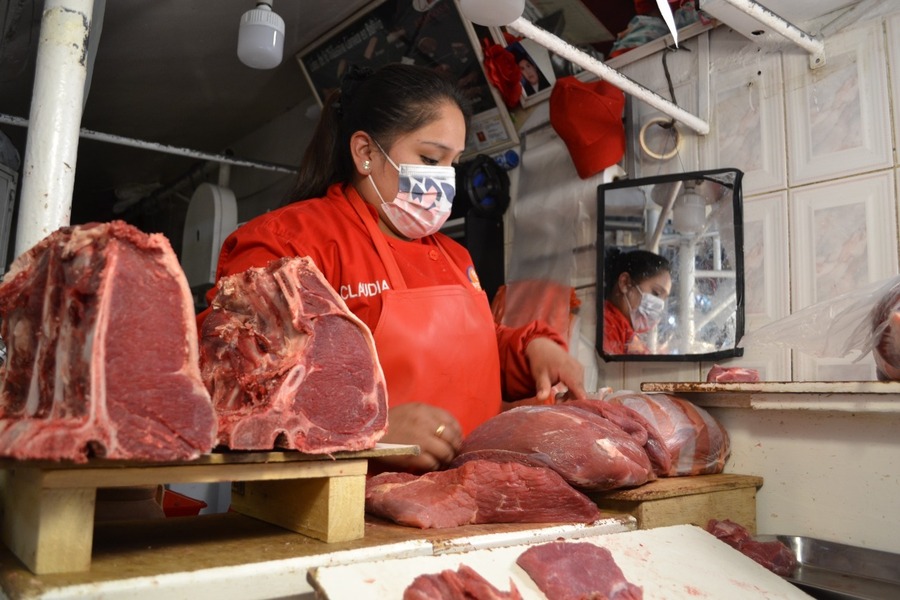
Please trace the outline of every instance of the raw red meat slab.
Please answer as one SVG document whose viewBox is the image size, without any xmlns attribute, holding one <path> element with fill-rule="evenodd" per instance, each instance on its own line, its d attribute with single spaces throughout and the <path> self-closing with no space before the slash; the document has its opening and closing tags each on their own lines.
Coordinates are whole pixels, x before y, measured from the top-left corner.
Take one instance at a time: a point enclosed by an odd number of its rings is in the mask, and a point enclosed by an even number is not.
<svg viewBox="0 0 900 600">
<path fill-rule="evenodd" d="M 612 600 L 642 600 L 643 596 L 642 588 L 627 581 L 621 570 L 615 562 L 610 551 L 597 545 L 585 542 L 550 542 L 529 548 L 518 557 L 516 562 L 531 578 L 548 598 L 555 600 L 580 600 L 594 598 Z"/>
<path fill-rule="evenodd" d="M 316 454 L 372 448 L 387 430 L 387 391 L 371 332 L 346 306 L 309 257 L 277 259 L 264 268 L 255 268 L 220 280 L 210 313 L 202 325 L 200 362 L 203 379 L 211 393 L 219 421 L 219 443 L 237 450 L 267 450 L 280 447 Z"/>
<path fill-rule="evenodd" d="M 655 477 L 650 461 L 643 447 L 619 427 L 594 412 L 565 404 L 545 406 L 523 406 L 508 410 L 492 418 L 475 429 L 464 441 L 460 450 L 461 457 L 470 452 L 488 450 L 503 450 L 521 453 L 550 467 L 572 485 L 587 490 L 604 490 L 642 485 Z"/>
<path fill-rule="evenodd" d="M 0 287 L 1 334 L 8 347 L 8 359 L 0 372 L 0 455 L 23 459 L 70 460 L 83 463 L 89 457 L 153 461 L 192 459 L 213 449 L 217 425 L 210 397 L 200 378 L 193 302 L 186 278 L 166 237 L 158 234 L 148 235 L 121 221 L 61 228 L 16 259 Z"/>
<path fill-rule="evenodd" d="M 470 524 L 499 523 L 594 522 L 601 516 L 597 506 L 585 496 L 570 486 L 555 472 L 545 467 L 534 467 L 515 462 L 497 462 L 486 460 L 473 460 L 459 467 L 418 476 L 404 473 L 382 473 L 367 480 L 366 497 L 366 510 L 370 513 L 403 525 L 425 528 L 444 528 Z"/>
<path fill-rule="evenodd" d="M 671 458 L 669 470 L 656 473 L 661 476 L 679 476 L 721 473 L 730 451 L 730 442 L 727 432 L 708 411 L 682 398 L 660 393 L 646 394 L 629 391 L 621 391 L 603 397 L 606 401 L 628 407 L 640 414 L 646 421 L 645 426 L 657 432 L 654 436 L 661 440 Z"/>
<path fill-rule="evenodd" d="M 727 519 L 722 520 L 710 519 L 705 529 L 719 539 L 774 573 L 783 577 L 793 574 L 799 565 L 795 554 L 788 546 L 777 540 L 763 542 L 754 540 L 748 530 L 741 525 Z"/>
<path fill-rule="evenodd" d="M 404 591 L 403 600 L 522 600 L 521 595 L 515 585 L 510 580 L 510 592 L 501 592 L 473 569 L 462 563 L 456 572 L 448 569 L 436 574 L 426 574 L 418 576 Z"/>
</svg>

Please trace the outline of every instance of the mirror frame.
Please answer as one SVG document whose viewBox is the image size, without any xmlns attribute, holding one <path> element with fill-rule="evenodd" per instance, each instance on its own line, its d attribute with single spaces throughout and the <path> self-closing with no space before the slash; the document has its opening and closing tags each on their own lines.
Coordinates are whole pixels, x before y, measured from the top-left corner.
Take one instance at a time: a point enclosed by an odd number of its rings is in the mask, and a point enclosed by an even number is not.
<svg viewBox="0 0 900 600">
<path fill-rule="evenodd" d="M 597 261 L 596 328 L 595 348 L 605 362 L 621 361 L 648 362 L 680 362 L 713 361 L 727 358 L 743 356 L 744 350 L 737 346 L 744 335 L 745 322 L 744 299 L 744 259 L 742 197 L 742 182 L 743 172 L 734 168 L 717 169 L 668 174 L 634 179 L 619 179 L 612 182 L 599 185 L 597 189 L 597 226 L 596 257 Z M 605 289 L 605 200 L 607 191 L 688 180 L 705 179 L 717 180 L 716 175 L 734 174 L 734 182 L 726 187 L 732 187 L 732 200 L 735 252 L 734 258 L 736 287 L 735 326 L 735 336 L 734 347 L 705 353 L 675 354 L 606 354 L 603 349 Z"/>
</svg>

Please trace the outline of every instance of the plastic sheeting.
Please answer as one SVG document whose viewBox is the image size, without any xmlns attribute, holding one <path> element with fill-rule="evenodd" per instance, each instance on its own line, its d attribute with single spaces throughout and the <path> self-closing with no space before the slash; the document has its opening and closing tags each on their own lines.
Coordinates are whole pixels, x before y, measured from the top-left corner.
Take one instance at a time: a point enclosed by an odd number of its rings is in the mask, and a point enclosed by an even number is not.
<svg viewBox="0 0 900 600">
<path fill-rule="evenodd" d="M 597 186 L 624 172 L 616 165 L 587 180 L 579 178 L 565 144 L 549 125 L 527 135 L 523 142 L 522 160 L 518 173 L 518 190 L 512 210 L 508 214 L 512 235 L 506 289 L 501 296 L 504 306 L 494 308 L 502 317 L 501 323 L 512 325 L 538 318 L 553 323 L 565 323 L 568 314 L 568 331 L 559 331 L 569 342 L 571 351 L 585 367 L 588 390 L 596 385 L 596 355 L 593 341 L 595 334 L 593 329 L 595 306 L 584 303 L 579 310 L 574 310 L 578 303 L 572 301 L 572 291 L 593 287 L 596 280 L 596 240 Z M 580 318 L 578 314 L 590 314 L 590 318 Z"/>
</svg>

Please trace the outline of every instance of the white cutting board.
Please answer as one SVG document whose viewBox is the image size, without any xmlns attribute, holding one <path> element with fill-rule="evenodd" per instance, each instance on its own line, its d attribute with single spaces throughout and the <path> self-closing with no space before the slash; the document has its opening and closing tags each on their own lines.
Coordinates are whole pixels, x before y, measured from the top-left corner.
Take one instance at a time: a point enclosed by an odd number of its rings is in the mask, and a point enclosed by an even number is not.
<svg viewBox="0 0 900 600">
<path fill-rule="evenodd" d="M 645 600 L 700 599 L 809 599 L 810 596 L 696 526 L 677 525 L 669 527 L 603 535 L 578 539 L 570 542 L 590 542 L 609 549 L 627 580 L 643 588 Z M 525 599 L 546 599 L 523 570 L 514 563 L 516 559 L 529 545 L 520 545 L 461 553 L 379 561 L 313 569 L 308 574 L 309 583 L 328 600 L 401 599 L 405 589 L 418 575 L 436 573 L 446 569 L 456 570 L 463 563 L 471 567 L 502 591 L 509 591 L 511 579 Z"/>
</svg>

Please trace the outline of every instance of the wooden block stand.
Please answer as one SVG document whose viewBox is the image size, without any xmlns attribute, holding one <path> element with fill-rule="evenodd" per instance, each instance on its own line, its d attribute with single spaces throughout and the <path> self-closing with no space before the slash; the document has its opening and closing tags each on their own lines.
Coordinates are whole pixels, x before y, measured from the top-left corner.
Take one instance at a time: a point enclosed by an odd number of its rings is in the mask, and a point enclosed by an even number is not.
<svg viewBox="0 0 900 600">
<path fill-rule="evenodd" d="M 690 524 L 705 528 L 710 518 L 731 520 L 744 526 L 752 533 L 756 533 L 756 490 L 764 484 L 762 477 L 730 474 L 716 474 L 695 476 L 662 478 L 638 487 L 589 494 L 600 509 L 628 513 L 635 517 L 639 530 L 673 525 Z"/>
<path fill-rule="evenodd" d="M 144 463 L 96 460 L 83 464 L 7 460 L 0 462 L 0 489 L 2 493 L 2 539 L 11 551 L 35 574 L 76 572 L 90 570 L 97 488 L 153 485 L 163 483 L 199 483 L 232 482 L 232 510 L 329 543 L 363 538 L 365 481 L 369 457 L 417 453 L 417 446 L 378 445 L 374 450 L 334 453 L 333 458 L 289 452 L 217 453 L 203 456 L 195 461 L 178 463 Z"/>
</svg>

